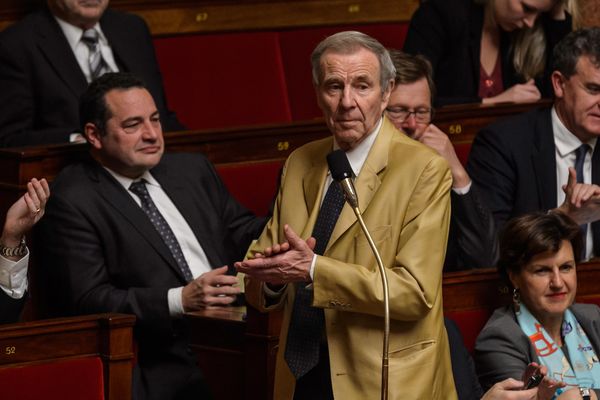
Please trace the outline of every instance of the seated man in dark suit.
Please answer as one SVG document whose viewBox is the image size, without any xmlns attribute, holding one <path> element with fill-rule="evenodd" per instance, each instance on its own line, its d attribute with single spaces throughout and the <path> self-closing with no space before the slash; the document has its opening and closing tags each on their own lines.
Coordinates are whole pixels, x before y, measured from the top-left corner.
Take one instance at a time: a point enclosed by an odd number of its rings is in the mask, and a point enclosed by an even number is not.
<svg viewBox="0 0 600 400">
<path fill-rule="evenodd" d="M 47 0 L 47 7 L 26 17 L 0 34 L 0 122 L 0 147 L 4 147 L 75 141 L 82 137 L 73 133 L 79 129 L 78 104 L 79 97 L 94 78 L 108 71 L 128 71 L 134 73 L 144 81 L 157 104 L 161 117 L 161 122 L 165 131 L 184 129 L 173 113 L 169 112 L 151 37 L 145 22 L 137 16 L 107 9 L 109 0 L 83 2 L 78 0 Z"/>
<path fill-rule="evenodd" d="M 435 88 L 433 81 L 431 64 L 422 56 L 416 56 L 397 51 L 389 51 L 396 70 L 395 85 L 390 97 L 385 113 L 395 126 L 412 138 L 434 149 L 448 162 L 452 176 L 451 205 L 451 218 L 447 249 L 444 267 L 444 271 L 494 267 L 498 254 L 498 246 L 493 217 L 482 200 L 477 188 L 462 165 L 448 136 L 432 123 Z"/>
<path fill-rule="evenodd" d="M 231 304 L 239 292 L 236 276 L 227 275 L 228 267 L 243 257 L 251 241 L 258 236 L 265 222 L 244 208 L 229 194 L 210 162 L 200 154 L 163 154 L 164 144 L 158 110 L 149 92 L 137 78 L 127 73 L 107 73 L 93 82 L 82 97 L 80 106 L 83 129 L 93 160 L 68 166 L 57 176 L 41 229 L 44 267 L 39 272 L 48 274 L 43 284 L 52 289 L 52 303 L 64 314 L 115 312 L 135 314 L 138 319 L 135 332 L 139 352 L 134 377 L 134 399 L 203 399 L 204 385 L 196 364 L 196 355 L 189 349 L 182 313 L 210 306 Z"/>
<path fill-rule="evenodd" d="M 501 229 L 508 219 L 528 212 L 553 209 L 558 207 L 583 227 L 586 244 L 583 256 L 584 260 L 600 255 L 600 222 L 596 222 L 600 217 L 600 152 L 597 148 L 597 139 L 600 134 L 600 28 L 587 28 L 570 33 L 554 48 L 552 81 L 555 97 L 553 107 L 536 110 L 497 122 L 479 132 L 473 143 L 467 167 L 470 176 L 480 189 L 495 219 L 497 229 Z"/>
<path fill-rule="evenodd" d="M 27 185 L 27 192 L 14 203 L 8 211 L 0 239 L 0 298 L 0 323 L 8 323 L 17 321 L 26 299 L 25 295 L 28 285 L 27 274 L 29 254 L 25 244 L 24 236 L 43 215 L 49 194 L 49 187 L 45 179 L 38 180 L 34 178 Z"/>
</svg>

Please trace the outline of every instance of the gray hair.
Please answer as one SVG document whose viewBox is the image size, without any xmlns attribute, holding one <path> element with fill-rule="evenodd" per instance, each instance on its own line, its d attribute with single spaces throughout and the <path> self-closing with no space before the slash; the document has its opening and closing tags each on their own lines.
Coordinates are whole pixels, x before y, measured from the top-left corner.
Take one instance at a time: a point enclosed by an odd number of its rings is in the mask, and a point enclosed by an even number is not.
<svg viewBox="0 0 600 400">
<path fill-rule="evenodd" d="M 390 83 L 395 78 L 396 70 L 388 52 L 386 48 L 375 39 L 363 33 L 356 31 L 346 31 L 337 33 L 326 38 L 318 44 L 312 53 L 311 58 L 313 82 L 315 86 L 319 85 L 322 74 L 321 67 L 321 58 L 325 52 L 330 51 L 335 53 L 348 54 L 355 52 L 360 48 L 364 48 L 374 53 L 378 57 L 380 68 L 380 85 L 383 94 L 386 91 Z"/>
<path fill-rule="evenodd" d="M 566 78 L 569 78 L 576 73 L 576 66 L 578 61 L 581 56 L 588 56 L 596 68 L 600 68 L 600 27 L 590 27 L 577 30 L 570 33 L 559 42 L 555 47 L 553 53 L 553 70 L 558 71 Z"/>
</svg>

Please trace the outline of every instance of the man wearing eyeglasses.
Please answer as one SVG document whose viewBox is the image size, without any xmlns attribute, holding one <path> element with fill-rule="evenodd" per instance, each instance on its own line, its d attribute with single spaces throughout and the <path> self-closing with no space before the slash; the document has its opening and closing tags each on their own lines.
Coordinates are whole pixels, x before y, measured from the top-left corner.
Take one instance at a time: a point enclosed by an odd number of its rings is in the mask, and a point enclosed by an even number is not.
<svg viewBox="0 0 600 400">
<path fill-rule="evenodd" d="M 452 213 L 445 265 L 445 271 L 489 267 L 494 265 L 497 258 L 497 242 L 493 217 L 484 205 L 468 174 L 458 158 L 449 137 L 432 123 L 433 113 L 432 105 L 434 90 L 430 63 L 423 57 L 410 55 L 397 51 L 391 51 L 390 54 L 396 68 L 395 86 L 386 109 L 387 116 L 396 127 L 412 138 L 430 147 L 444 157 L 449 164 L 453 180 L 451 196 Z"/>
</svg>

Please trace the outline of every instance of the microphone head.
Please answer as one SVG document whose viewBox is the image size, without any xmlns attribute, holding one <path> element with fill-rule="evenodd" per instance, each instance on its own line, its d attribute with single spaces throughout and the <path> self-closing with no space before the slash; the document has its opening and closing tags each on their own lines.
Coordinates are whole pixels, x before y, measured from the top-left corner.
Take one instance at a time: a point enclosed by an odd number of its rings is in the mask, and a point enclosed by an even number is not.
<svg viewBox="0 0 600 400">
<path fill-rule="evenodd" d="M 354 174 L 346 155 L 344 151 L 339 149 L 332 152 L 327 155 L 327 160 L 332 176 L 334 180 L 339 182 L 347 178 L 353 178 Z"/>
</svg>

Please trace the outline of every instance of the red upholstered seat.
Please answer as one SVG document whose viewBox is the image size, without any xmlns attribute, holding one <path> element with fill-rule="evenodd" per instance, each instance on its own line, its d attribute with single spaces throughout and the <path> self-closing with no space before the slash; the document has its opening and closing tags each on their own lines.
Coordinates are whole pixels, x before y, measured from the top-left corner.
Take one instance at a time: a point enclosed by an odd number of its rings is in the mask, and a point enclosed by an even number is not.
<svg viewBox="0 0 600 400">
<path fill-rule="evenodd" d="M 291 122 L 291 116 L 288 103 L 288 96 L 279 49 L 279 36 L 276 32 L 254 33 L 246 33 L 241 34 L 191 35 L 155 39 L 154 43 L 161 70 L 170 108 L 176 111 L 180 120 L 191 129 L 197 129 L 257 124 Z"/>
<path fill-rule="evenodd" d="M 89 357 L 77 359 L 68 359 L 33 365 L 27 365 L 20 367 L 0 368 L 0 398 L 15 400 L 60 400 L 71 399 L 104 400 L 103 367 L 99 357 Z"/>
<path fill-rule="evenodd" d="M 484 326 L 494 310 L 482 309 L 477 309 L 475 310 L 470 310 L 449 312 L 445 313 L 445 316 L 453 320 L 458 325 L 462 335 L 464 343 L 468 351 L 472 353 L 473 352 L 476 339 L 479 333 Z"/>
<path fill-rule="evenodd" d="M 267 215 L 269 207 L 275 196 L 278 186 L 278 179 L 283 165 L 283 161 L 277 160 L 276 161 L 241 163 L 217 166 L 217 170 L 223 181 L 232 195 L 242 204 L 256 214 L 262 216 Z"/>
<path fill-rule="evenodd" d="M 337 32 L 348 30 L 358 30 L 374 37 L 387 47 L 401 49 L 408 29 L 408 23 L 398 23 L 394 24 L 360 25 L 320 28 L 309 28 L 286 31 L 280 33 L 281 53 L 289 95 L 292 118 L 295 121 L 312 119 L 323 116 L 317 105 L 313 87 L 310 60 L 310 55 L 317 44 L 326 37 Z"/>
</svg>

